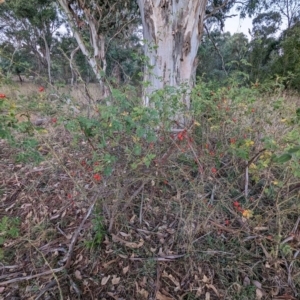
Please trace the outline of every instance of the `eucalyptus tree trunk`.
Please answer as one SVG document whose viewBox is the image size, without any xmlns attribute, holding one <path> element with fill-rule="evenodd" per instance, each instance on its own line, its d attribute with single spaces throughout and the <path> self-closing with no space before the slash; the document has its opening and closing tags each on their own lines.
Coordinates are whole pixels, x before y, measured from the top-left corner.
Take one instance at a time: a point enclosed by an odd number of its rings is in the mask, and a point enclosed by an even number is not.
<svg viewBox="0 0 300 300">
<path fill-rule="evenodd" d="M 101 73 L 105 73 L 106 69 L 105 48 L 105 40 L 103 36 L 98 34 L 95 24 L 90 16 L 89 10 L 84 10 L 84 13 L 87 14 L 88 20 L 88 24 L 90 31 L 91 36 L 90 40 L 93 51 L 93 53 L 90 52 L 82 35 L 78 30 L 77 27 L 80 24 L 75 24 L 74 17 L 74 12 L 70 10 L 70 7 L 67 0 L 58 0 L 62 8 L 66 14 L 68 19 L 68 22 L 72 28 L 74 36 L 77 42 L 80 49 L 86 58 L 96 77 L 96 78 L 100 85 L 101 92 L 103 97 L 107 97 L 109 93 L 108 89 L 105 85 Z"/>
<path fill-rule="evenodd" d="M 80 47 L 79 46 L 77 47 L 71 52 L 70 59 L 70 68 L 72 77 L 71 78 L 71 86 L 77 85 L 77 77 L 76 68 L 74 68 L 74 57 L 76 53 L 80 50 Z"/>
<path fill-rule="evenodd" d="M 149 97 L 153 91 L 164 88 L 166 86 L 180 87 L 182 85 L 187 85 L 188 89 L 192 87 L 195 77 L 197 62 L 197 52 L 201 39 L 201 35 L 203 31 L 203 24 L 207 0 L 138 0 L 143 26 L 143 31 L 145 43 L 145 56 L 149 58 L 145 68 L 144 79 L 148 84 L 144 91 L 144 105 L 149 106 Z M 189 92 L 181 98 L 188 109 L 190 106 L 190 101 Z"/>
<path fill-rule="evenodd" d="M 48 79 L 50 84 L 52 84 L 51 67 L 51 59 L 50 50 L 44 31 L 42 34 L 42 38 L 44 42 L 45 50 L 45 58 L 47 63 Z"/>
</svg>

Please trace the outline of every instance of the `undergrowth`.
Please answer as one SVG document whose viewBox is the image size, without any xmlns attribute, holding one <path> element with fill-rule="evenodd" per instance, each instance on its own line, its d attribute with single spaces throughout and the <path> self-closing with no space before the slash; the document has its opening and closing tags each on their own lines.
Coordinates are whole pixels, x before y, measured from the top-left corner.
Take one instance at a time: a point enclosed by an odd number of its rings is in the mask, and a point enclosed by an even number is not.
<svg viewBox="0 0 300 300">
<path fill-rule="evenodd" d="M 281 299 L 297 299 L 300 288 L 299 256 L 299 195 L 300 157 L 299 98 L 284 91 L 277 82 L 268 88 L 272 93 L 259 86 L 245 87 L 233 81 L 230 85 L 217 88 L 199 81 L 192 93 L 192 105 L 185 128 L 175 121 L 181 108 L 179 95 L 169 88 L 154 95 L 152 107 L 141 107 L 138 91 L 131 87 L 113 88 L 109 107 L 91 100 L 88 104 L 71 97 L 60 96 L 56 90 L 38 88 L 32 95 L 20 96 L 13 92 L 0 95 L 0 147 L 1 165 L 0 244 L 2 257 L 0 291 L 6 300 L 21 295 L 21 299 Z"/>
</svg>

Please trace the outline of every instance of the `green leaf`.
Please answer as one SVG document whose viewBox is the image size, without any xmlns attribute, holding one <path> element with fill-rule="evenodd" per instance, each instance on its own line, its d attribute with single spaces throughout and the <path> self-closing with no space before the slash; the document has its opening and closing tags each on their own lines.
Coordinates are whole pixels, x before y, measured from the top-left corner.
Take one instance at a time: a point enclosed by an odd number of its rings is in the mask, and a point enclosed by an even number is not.
<svg viewBox="0 0 300 300">
<path fill-rule="evenodd" d="M 140 155 L 141 155 L 142 150 L 141 145 L 137 144 L 134 146 L 134 150 L 133 150 L 135 155 L 139 156 Z"/>
<path fill-rule="evenodd" d="M 278 163 L 284 163 L 289 161 L 290 159 L 291 161 L 292 155 L 288 153 L 286 153 L 278 157 L 275 157 L 274 161 Z"/>
<path fill-rule="evenodd" d="M 104 169 L 103 174 L 106 176 L 110 176 L 111 175 L 113 170 L 111 166 L 106 166 Z"/>
<path fill-rule="evenodd" d="M 299 151 L 300 151 L 300 146 L 296 147 L 295 147 L 288 150 L 288 153 L 291 154 L 295 153 Z"/>
</svg>

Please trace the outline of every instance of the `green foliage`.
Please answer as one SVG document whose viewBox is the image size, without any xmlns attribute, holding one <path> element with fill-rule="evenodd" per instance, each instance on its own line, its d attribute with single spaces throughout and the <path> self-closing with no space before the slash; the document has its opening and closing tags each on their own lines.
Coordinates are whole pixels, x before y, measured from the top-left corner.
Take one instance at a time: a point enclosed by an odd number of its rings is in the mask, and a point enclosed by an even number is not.
<svg viewBox="0 0 300 300">
<path fill-rule="evenodd" d="M 43 156 L 41 154 L 38 150 L 38 147 L 39 143 L 37 139 L 33 138 L 26 138 L 21 141 L 16 143 L 14 141 L 13 145 L 20 150 L 16 155 L 16 161 L 19 162 L 25 162 L 23 163 L 33 162 L 37 164 L 44 160 Z"/>
<path fill-rule="evenodd" d="M 10 105 L 10 103 L 4 98 L 0 99 L 0 138 L 5 139 L 3 138 L 7 139 L 11 138 L 11 133 L 10 128 L 14 126 L 15 126 L 16 121 L 15 116 L 15 107 Z"/>
<path fill-rule="evenodd" d="M 0 46 L 1 51 L 0 55 L 1 59 L 1 65 L 5 72 L 11 72 L 19 76 L 21 82 L 22 80 L 22 75 L 46 75 L 51 68 L 50 64 L 51 56 L 50 50 L 56 37 L 53 32 L 60 27 L 62 23 L 61 16 L 58 12 L 56 1 L 32 0 L 28 1 L 25 8 L 23 1 L 14 1 L 8 0 L 1 4 L 0 9 L 0 22 L 5 24 L 2 28 L 2 42 Z"/>
<path fill-rule="evenodd" d="M 132 167 L 135 168 L 140 165 L 144 165 L 149 166 L 155 156 L 151 155 L 145 151 L 144 145 L 155 142 L 157 138 L 155 132 L 158 126 L 165 124 L 165 126 L 170 126 L 171 121 L 167 118 L 164 123 L 160 123 L 160 115 L 157 109 L 148 107 L 142 107 L 134 100 L 133 91 L 124 91 L 120 89 L 112 89 L 112 105 L 97 105 L 98 114 L 90 118 L 80 116 L 73 120 L 67 121 L 65 127 L 76 135 L 76 139 L 79 138 L 77 134 L 80 129 L 84 137 L 96 152 L 95 159 L 100 162 L 100 166 L 97 171 L 102 171 L 107 175 L 111 174 L 115 165 L 119 160 L 118 153 L 120 154 L 124 152 L 128 153 L 128 157 L 133 160 Z M 114 149 L 112 152 L 110 149 Z"/>
<path fill-rule="evenodd" d="M 102 243 L 105 237 L 106 231 L 103 219 L 104 218 L 100 215 L 96 215 L 92 220 L 92 226 L 91 230 L 92 238 L 91 240 L 86 240 L 85 243 L 86 247 L 90 249 L 96 248 L 100 246 Z"/>
<path fill-rule="evenodd" d="M 286 30 L 283 34 L 281 38 L 280 47 L 281 54 L 276 57 L 272 65 L 272 72 L 279 75 L 279 76 L 284 77 L 284 82 L 285 86 L 295 89 L 300 91 L 300 43 L 299 39 L 300 31 L 300 23 L 298 23 L 291 28 Z"/>
<path fill-rule="evenodd" d="M 247 58 L 249 50 L 249 43 L 247 38 L 244 34 L 240 33 L 232 35 L 228 32 L 222 34 L 220 31 L 214 31 L 205 35 L 198 51 L 199 64 L 197 70 L 197 75 L 204 79 L 206 82 L 211 81 L 218 83 L 218 86 L 225 84 L 227 79 L 237 72 L 245 72 L 250 68 L 247 65 Z"/>
<path fill-rule="evenodd" d="M 13 238 L 17 238 L 19 235 L 19 228 L 20 222 L 18 218 L 8 217 L 9 216 L 5 216 L 1 218 L 0 223 L 0 259 L 2 260 L 4 259 L 3 254 L 3 252 L 1 248 L 6 241 Z"/>
</svg>

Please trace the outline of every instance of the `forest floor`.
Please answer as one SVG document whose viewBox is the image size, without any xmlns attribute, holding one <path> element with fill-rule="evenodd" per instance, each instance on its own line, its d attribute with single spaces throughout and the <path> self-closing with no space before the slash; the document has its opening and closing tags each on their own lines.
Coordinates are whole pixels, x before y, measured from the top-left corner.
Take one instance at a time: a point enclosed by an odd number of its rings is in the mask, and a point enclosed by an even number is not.
<svg viewBox="0 0 300 300">
<path fill-rule="evenodd" d="M 78 118 L 86 116 L 88 108 L 95 119 L 100 109 L 93 99 L 88 103 L 82 103 L 82 97 L 73 97 L 72 103 L 60 101 L 65 95 L 32 85 L 32 91 L 27 93 L 19 86 L 1 87 L 6 107 L 0 105 L 0 113 L 6 125 L 16 118 L 18 122 L 11 138 L 0 139 L 0 299 L 151 299 L 155 300 L 228 299 L 244 300 L 265 299 L 285 300 L 300 299 L 300 248 L 299 153 L 300 135 L 297 109 L 300 105 L 300 97 L 285 94 L 280 91 L 250 100 L 240 91 L 240 97 L 211 91 L 205 100 L 210 101 L 187 129 L 173 134 L 158 130 L 156 140 L 149 143 L 125 131 L 115 140 L 113 136 L 107 137 L 105 146 L 99 146 L 101 137 L 90 134 L 84 129 L 94 129 L 95 123 L 76 128 Z M 240 100 L 233 101 L 230 96 Z"/>
</svg>

